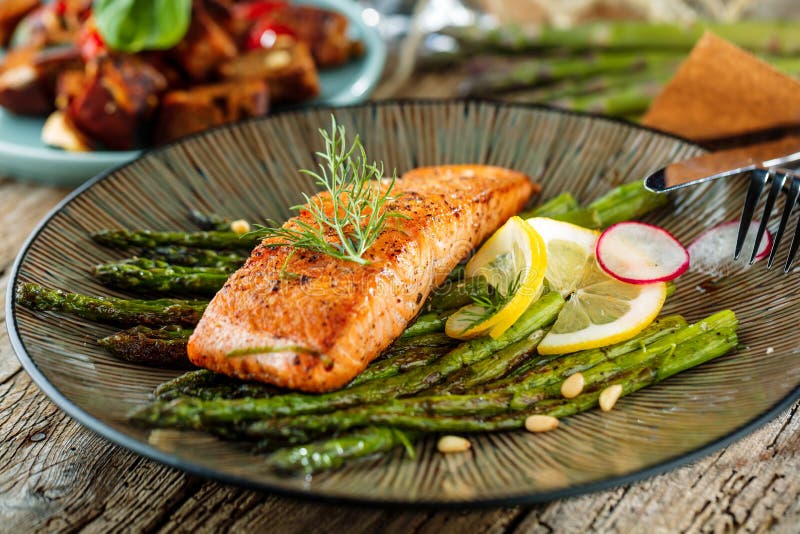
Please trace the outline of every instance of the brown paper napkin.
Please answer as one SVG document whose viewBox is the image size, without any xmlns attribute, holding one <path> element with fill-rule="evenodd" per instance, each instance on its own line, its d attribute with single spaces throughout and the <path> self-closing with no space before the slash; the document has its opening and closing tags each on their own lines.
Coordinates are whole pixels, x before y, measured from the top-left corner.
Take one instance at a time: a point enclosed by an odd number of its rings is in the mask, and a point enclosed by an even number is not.
<svg viewBox="0 0 800 534">
<path fill-rule="evenodd" d="M 753 55 L 710 33 L 705 33 L 669 83 L 655 100 L 642 120 L 643 124 L 700 142 L 739 136 L 759 131 L 800 125 L 800 82 L 782 73 Z"/>
</svg>

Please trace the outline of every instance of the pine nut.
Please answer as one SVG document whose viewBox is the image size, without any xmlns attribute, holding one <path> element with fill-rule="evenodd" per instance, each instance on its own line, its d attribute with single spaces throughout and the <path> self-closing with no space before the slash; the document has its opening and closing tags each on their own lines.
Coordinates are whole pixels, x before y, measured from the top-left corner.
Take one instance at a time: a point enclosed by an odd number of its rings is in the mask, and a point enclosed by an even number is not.
<svg viewBox="0 0 800 534">
<path fill-rule="evenodd" d="M 585 385 L 585 379 L 581 372 L 576 372 L 570 376 L 562 383 L 561 390 L 562 396 L 568 399 L 574 398 L 582 392 Z"/>
<path fill-rule="evenodd" d="M 602 411 L 607 412 L 611 411 L 614 406 L 621 395 L 623 390 L 622 386 L 618 384 L 615 384 L 604 389 L 601 393 L 599 399 L 599 404 Z"/>
<path fill-rule="evenodd" d="M 246 221 L 240 218 L 240 220 L 236 220 L 230 223 L 231 230 L 237 234 L 245 234 L 251 230 L 250 224 Z"/>
<path fill-rule="evenodd" d="M 438 451 L 442 453 L 451 453 L 464 452 L 470 449 L 471 444 L 467 439 L 457 436 L 447 435 L 440 438 L 437 444 Z"/>
<path fill-rule="evenodd" d="M 534 432 L 534 433 L 551 431 L 558 427 L 559 423 L 558 419 L 554 417 L 545 415 L 531 415 L 525 419 L 525 428 L 530 432 Z"/>
</svg>

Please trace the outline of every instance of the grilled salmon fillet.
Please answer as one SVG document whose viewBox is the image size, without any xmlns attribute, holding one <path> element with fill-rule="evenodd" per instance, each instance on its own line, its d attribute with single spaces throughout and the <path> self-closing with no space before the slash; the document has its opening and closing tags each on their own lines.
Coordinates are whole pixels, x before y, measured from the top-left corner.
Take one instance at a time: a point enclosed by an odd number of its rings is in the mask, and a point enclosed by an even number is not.
<svg viewBox="0 0 800 534">
<path fill-rule="evenodd" d="M 418 313 L 431 290 L 443 282 L 455 265 L 511 216 L 518 212 L 537 188 L 524 174 L 502 168 L 478 165 L 453 165 L 413 169 L 396 182 L 393 194 L 399 197 L 387 203 L 387 210 L 401 212 L 407 219 L 391 218 L 382 234 L 364 256 L 371 263 L 362 265 L 307 250 L 271 245 L 268 239 L 256 248 L 244 266 L 232 275 L 210 303 L 188 343 L 188 356 L 194 364 L 222 374 L 309 392 L 325 392 L 344 386 L 386 348 Z"/>
</svg>

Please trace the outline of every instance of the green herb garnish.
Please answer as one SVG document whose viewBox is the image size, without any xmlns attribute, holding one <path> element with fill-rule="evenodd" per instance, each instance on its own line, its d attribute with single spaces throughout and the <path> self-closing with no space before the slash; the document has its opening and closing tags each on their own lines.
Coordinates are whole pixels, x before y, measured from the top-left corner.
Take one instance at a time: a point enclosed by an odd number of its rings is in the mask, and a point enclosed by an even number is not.
<svg viewBox="0 0 800 534">
<path fill-rule="evenodd" d="M 192 12 L 192 0 L 94 0 L 92 9 L 98 30 L 104 41 L 111 49 L 131 53 L 147 50 L 161 50 L 170 48 L 179 43 L 188 30 Z"/>
<path fill-rule="evenodd" d="M 515 277 L 509 280 L 504 289 L 496 287 L 488 283 L 480 284 L 478 291 L 471 296 L 473 306 L 467 309 L 462 312 L 465 317 L 469 319 L 462 333 L 481 323 L 494 315 L 507 305 L 514 297 L 518 292 L 522 282 L 522 272 L 518 272 Z"/>
<path fill-rule="evenodd" d="M 383 164 L 368 163 L 365 150 L 357 135 L 348 149 L 344 126 L 338 125 L 332 116 L 331 133 L 319 130 L 325 142 L 325 152 L 318 152 L 320 173 L 310 170 L 299 170 L 313 178 L 330 197 L 310 197 L 304 193 L 305 204 L 292 206 L 293 211 L 308 211 L 312 220 L 295 219 L 290 227 L 259 227 L 251 233 L 264 238 L 278 238 L 270 246 L 288 246 L 316 251 L 336 258 L 362 264 L 370 263 L 363 256 L 382 233 L 389 218 L 409 218 L 403 214 L 386 210 L 386 203 L 396 199 L 391 193 L 396 181 L 396 170 L 386 186 L 382 188 Z"/>
</svg>

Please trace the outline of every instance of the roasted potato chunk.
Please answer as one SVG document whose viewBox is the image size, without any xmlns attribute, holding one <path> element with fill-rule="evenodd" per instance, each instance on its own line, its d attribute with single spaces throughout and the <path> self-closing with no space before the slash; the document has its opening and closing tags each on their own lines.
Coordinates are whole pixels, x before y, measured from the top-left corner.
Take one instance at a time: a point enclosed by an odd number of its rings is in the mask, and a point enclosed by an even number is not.
<svg viewBox="0 0 800 534">
<path fill-rule="evenodd" d="M 272 103 L 293 103 L 316 97 L 320 90 L 318 74 L 308 47 L 305 43 L 293 41 L 283 41 L 285 45 L 278 47 L 251 51 L 221 65 L 220 73 L 223 77 L 231 79 L 244 78 L 262 79 L 268 82 Z"/>
<path fill-rule="evenodd" d="M 199 2 L 195 2 L 192 20 L 187 34 L 172 51 L 172 57 L 186 74 L 196 81 L 208 80 L 221 63 L 236 56 L 238 52 L 236 44 L 230 34 L 211 17 L 206 9 Z"/>
<path fill-rule="evenodd" d="M 163 96 L 155 130 L 155 141 L 160 144 L 222 124 L 240 119 L 265 115 L 269 108 L 269 91 L 266 81 L 251 79 L 203 86 L 185 90 L 171 91 Z"/>
<path fill-rule="evenodd" d="M 81 65 L 78 49 L 71 47 L 60 47 L 40 50 L 31 48 L 10 51 L 0 69 L 0 105 L 13 113 L 24 115 L 46 115 L 54 109 L 54 98 L 56 79 L 60 71 Z"/>
<path fill-rule="evenodd" d="M 273 22 L 289 27 L 295 32 L 298 40 L 308 43 L 315 62 L 321 68 L 335 67 L 344 64 L 350 59 L 352 47 L 351 43 L 347 36 L 348 21 L 342 14 L 331 11 L 310 6 L 288 5 L 284 9 L 276 10 L 272 16 Z"/>
<path fill-rule="evenodd" d="M 147 139 L 153 115 L 158 105 L 158 95 L 166 89 L 167 83 L 163 74 L 150 64 L 135 56 L 121 55 L 98 58 L 87 65 L 82 82 L 69 78 L 63 81 L 67 103 L 66 109 L 69 117 L 79 129 L 93 139 L 112 149 L 124 150 L 133 148 Z"/>
</svg>

